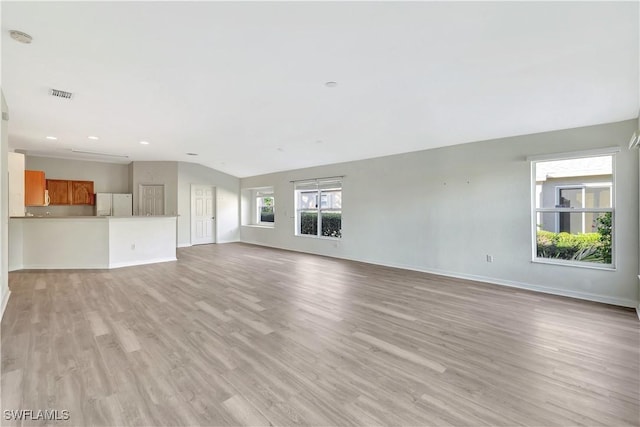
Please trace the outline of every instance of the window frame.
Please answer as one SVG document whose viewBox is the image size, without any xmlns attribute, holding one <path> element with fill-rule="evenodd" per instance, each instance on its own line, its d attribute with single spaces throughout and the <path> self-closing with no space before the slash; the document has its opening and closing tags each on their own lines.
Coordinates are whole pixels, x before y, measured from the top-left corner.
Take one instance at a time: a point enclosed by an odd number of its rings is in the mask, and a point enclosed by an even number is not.
<svg viewBox="0 0 640 427">
<path fill-rule="evenodd" d="M 526 158 L 530 163 L 531 216 L 530 220 L 531 230 L 531 262 L 536 263 L 611 271 L 617 271 L 616 194 L 617 190 L 616 179 L 616 154 L 620 151 L 620 147 L 610 147 L 608 148 L 566 153 L 560 153 L 553 155 L 531 156 Z M 610 192 L 611 208 L 536 208 L 536 163 L 594 157 L 603 157 L 610 156 L 612 165 Z M 537 257 L 537 248 L 538 214 L 549 213 L 562 213 L 560 212 L 577 213 L 583 213 L 583 231 L 585 213 L 611 213 L 611 264 L 605 264 L 583 261 L 566 260 Z M 577 188 L 582 187 L 583 193 L 589 185 L 576 183 L 555 187 Z M 558 205 L 558 188 L 554 188 L 556 205 Z M 590 185 L 593 186 L 604 187 L 604 185 Z M 557 222 L 555 229 L 559 229 Z"/>
<path fill-rule="evenodd" d="M 256 191 L 255 196 L 255 225 L 258 225 L 268 227 L 274 227 L 276 219 L 275 218 L 275 197 L 273 192 L 266 192 Z M 272 222 L 266 221 L 262 221 L 261 210 L 263 206 L 261 202 L 264 198 L 269 198 L 273 200 L 272 208 L 274 216 L 274 220 Z"/>
<path fill-rule="evenodd" d="M 323 192 L 336 191 L 335 189 L 321 189 L 322 182 L 329 182 L 334 181 L 340 183 L 339 191 L 342 196 L 343 190 L 344 177 L 337 177 L 323 178 L 295 181 L 293 182 L 294 186 L 294 207 L 295 211 L 294 234 L 297 237 L 303 237 L 319 239 L 338 240 L 342 239 L 342 223 L 341 221 L 340 236 L 326 236 L 322 235 L 322 219 L 323 213 L 340 212 L 342 221 L 342 197 L 340 201 L 340 208 L 322 208 L 322 200 Z M 317 212 L 316 234 L 304 234 L 300 232 L 301 224 L 301 214 L 304 212 Z M 299 202 L 300 194 L 305 192 L 308 193 L 315 193 L 315 208 L 299 208 Z M 316 189 L 297 189 L 297 185 L 302 184 L 309 184 L 315 182 Z"/>
</svg>

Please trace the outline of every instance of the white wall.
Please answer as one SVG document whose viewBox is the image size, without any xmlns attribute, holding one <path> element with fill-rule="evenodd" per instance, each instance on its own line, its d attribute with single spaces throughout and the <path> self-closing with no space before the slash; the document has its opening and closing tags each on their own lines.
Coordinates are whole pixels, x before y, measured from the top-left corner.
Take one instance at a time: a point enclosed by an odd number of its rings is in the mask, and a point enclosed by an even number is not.
<svg viewBox="0 0 640 427">
<path fill-rule="evenodd" d="M 71 219 L 61 218 L 14 218 L 10 220 L 10 230 L 12 238 L 11 256 L 10 264 L 13 270 L 22 269 L 67 269 L 82 268 L 86 269 L 103 268 L 109 268 L 109 226 L 108 219 L 103 217 L 88 217 Z"/>
<path fill-rule="evenodd" d="M 178 211 L 178 203 L 177 199 L 178 189 L 178 162 L 168 161 L 139 161 L 133 162 L 132 169 L 131 189 L 133 194 L 133 215 L 139 215 L 139 185 L 144 184 L 164 184 L 165 188 L 165 215 L 176 215 Z"/>
<path fill-rule="evenodd" d="M 109 268 L 171 261 L 176 261 L 176 217 L 150 217 L 132 218 L 109 218 Z"/>
<path fill-rule="evenodd" d="M 3 313 L 10 294 L 8 286 L 8 204 L 9 197 L 8 186 L 8 121 L 2 119 L 0 133 L 0 225 L 0 318 Z M 8 108 L 3 94 L 0 90 L 1 108 L 3 116 L 8 113 Z"/>
<path fill-rule="evenodd" d="M 179 162 L 178 170 L 178 246 L 186 246 L 191 244 L 191 184 L 210 185 L 216 187 L 216 243 L 225 243 L 239 240 L 239 179 L 235 177 L 195 163 Z"/>
<path fill-rule="evenodd" d="M 276 223 L 273 229 L 241 226 L 241 241 L 374 263 L 395 266 L 528 288 L 628 306 L 636 306 L 638 299 L 638 154 L 625 148 L 637 123 L 636 119 L 623 122 L 481 142 L 380 158 L 264 175 L 241 179 L 241 188 L 273 186 L 275 191 Z M 615 145 L 623 147 L 616 159 L 617 182 L 617 271 L 609 271 L 531 263 L 531 171 L 527 156 L 609 147 Z M 294 236 L 294 207 L 293 184 L 289 181 L 345 175 L 343 186 L 343 238 L 337 241 Z M 494 255 L 494 263 L 486 263 L 486 254 Z"/>
<path fill-rule="evenodd" d="M 40 170 L 45 172 L 46 179 L 80 180 L 94 181 L 94 192 L 129 193 L 129 168 L 127 164 L 121 164 L 80 160 L 74 160 L 44 157 L 38 157 L 27 155 L 25 161 L 26 170 Z M 52 206 L 43 207 L 26 207 L 27 212 L 37 215 L 44 215 L 47 211 L 56 216 L 94 215 L 94 206 L 84 205 Z"/>
</svg>

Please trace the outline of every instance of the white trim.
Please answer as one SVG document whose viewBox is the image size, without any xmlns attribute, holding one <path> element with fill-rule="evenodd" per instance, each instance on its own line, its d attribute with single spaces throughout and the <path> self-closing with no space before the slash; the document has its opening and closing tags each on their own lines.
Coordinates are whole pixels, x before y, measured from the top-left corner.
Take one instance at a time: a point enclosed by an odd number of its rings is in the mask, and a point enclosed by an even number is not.
<svg viewBox="0 0 640 427">
<path fill-rule="evenodd" d="M 55 264 L 51 265 L 45 264 L 40 264 L 24 265 L 22 270 L 36 270 L 49 269 L 56 270 L 67 269 L 80 270 L 103 269 L 109 269 L 129 266 L 133 266 L 151 264 L 163 262 L 176 261 L 177 257 L 166 257 L 164 258 L 158 258 L 126 262 L 102 264 L 93 264 L 80 266 L 76 265 L 65 265 Z"/>
<path fill-rule="evenodd" d="M 454 273 L 436 269 L 414 269 L 410 267 L 406 267 L 381 264 L 390 267 L 401 268 L 444 276 L 469 280 L 498 285 L 528 290 L 555 295 L 563 296 L 580 299 L 627 307 L 635 307 L 637 302 L 630 299 L 606 296 L 584 292 L 567 290 L 542 286 L 516 281 L 505 280 L 475 275 Z"/>
<path fill-rule="evenodd" d="M 559 259 L 553 258 L 548 258 L 536 257 L 530 262 L 533 263 L 555 265 L 566 266 L 599 270 L 610 271 L 615 272 L 617 269 L 615 264 L 609 264 L 597 263 L 585 261 L 576 261 Z"/>
<path fill-rule="evenodd" d="M 293 237 L 298 237 L 314 239 L 319 240 L 324 240 L 341 241 L 342 237 L 321 236 L 316 235 L 304 234 L 297 234 Z"/>
<path fill-rule="evenodd" d="M 108 269 L 110 265 L 106 264 L 92 264 L 79 266 L 76 264 L 71 265 L 51 264 L 24 264 L 22 270 L 37 270 L 50 269 L 54 270 L 69 269 L 76 270 L 99 269 Z"/>
<path fill-rule="evenodd" d="M 245 225 L 241 225 L 241 227 L 262 228 L 265 229 L 274 229 L 275 227 L 274 225 L 270 225 L 252 224 L 247 224 Z M 271 224 L 273 224 L 272 222 Z"/>
<path fill-rule="evenodd" d="M 181 243 L 177 245 L 177 248 L 191 247 L 193 245 L 190 243 Z"/>
<path fill-rule="evenodd" d="M 238 239 L 236 240 L 228 240 L 216 242 L 216 244 L 220 244 L 233 243 L 240 243 L 242 242 Z"/>
<path fill-rule="evenodd" d="M 112 269 L 115 268 L 144 265 L 151 264 L 166 262 L 177 261 L 177 257 L 167 257 L 165 258 L 158 258 L 145 260 L 128 262 L 110 263 L 108 268 Z"/>
<path fill-rule="evenodd" d="M 639 321 L 640 319 L 640 303 L 636 308 L 636 313 L 638 317 Z"/>
<path fill-rule="evenodd" d="M 2 302 L 1 310 L 0 315 L 0 320 L 2 319 L 5 311 L 8 304 L 9 299 L 11 294 L 11 290 L 8 290 Z"/>
<path fill-rule="evenodd" d="M 618 246 L 616 235 L 616 199 L 617 185 L 616 154 L 621 151 L 619 147 L 609 147 L 609 148 L 554 154 L 543 156 L 532 156 L 526 157 L 530 162 L 531 183 L 530 187 L 531 195 L 531 259 L 532 263 L 538 263 L 610 270 L 616 270 Z M 610 191 L 610 208 L 538 208 L 536 197 L 537 184 L 536 173 L 536 163 L 548 160 L 557 160 L 590 157 L 596 156 L 610 156 L 612 165 Z M 580 261 L 575 262 L 585 265 L 577 265 L 573 262 L 565 260 L 556 260 L 552 258 L 541 258 L 537 256 L 537 246 L 538 214 L 547 212 L 559 212 L 582 213 L 582 230 L 585 231 L 585 213 L 611 213 L 612 263 L 595 266 L 588 262 Z M 585 184 L 576 184 L 556 185 L 554 191 L 555 204 L 558 205 L 559 189 L 563 187 L 572 188 L 582 188 L 584 204 Z M 559 231 L 559 214 L 555 220 L 555 229 Z"/>
<path fill-rule="evenodd" d="M 603 155 L 612 155 L 620 152 L 622 150 L 618 145 L 609 147 L 597 149 L 587 150 L 546 154 L 528 156 L 524 159 L 527 161 L 533 162 L 549 160 L 560 160 L 573 158 L 590 157 L 595 157 Z"/>
<path fill-rule="evenodd" d="M 640 306 L 637 301 L 625 298 L 612 297 L 584 292 L 567 290 L 547 287 L 516 281 L 506 280 L 477 275 L 456 273 L 437 269 L 428 269 L 400 264 L 396 264 L 375 262 L 368 260 L 354 258 L 340 257 L 333 255 L 297 250 L 247 241 L 243 241 L 242 243 L 275 248 L 295 252 L 306 253 L 364 263 L 425 273 L 480 282 L 502 286 L 529 290 L 554 295 L 562 296 L 591 301 L 632 308 L 638 307 L 637 310 L 640 310 Z"/>
</svg>

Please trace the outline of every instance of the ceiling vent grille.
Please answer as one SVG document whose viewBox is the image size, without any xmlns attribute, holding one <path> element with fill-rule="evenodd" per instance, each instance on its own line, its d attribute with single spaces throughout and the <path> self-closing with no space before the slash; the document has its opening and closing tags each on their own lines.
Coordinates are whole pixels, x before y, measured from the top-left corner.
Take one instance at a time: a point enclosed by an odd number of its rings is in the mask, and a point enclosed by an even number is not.
<svg viewBox="0 0 640 427">
<path fill-rule="evenodd" d="M 72 99 L 73 95 L 71 92 L 64 91 L 56 89 L 51 89 L 50 91 L 50 95 L 56 97 L 67 99 Z"/>
</svg>

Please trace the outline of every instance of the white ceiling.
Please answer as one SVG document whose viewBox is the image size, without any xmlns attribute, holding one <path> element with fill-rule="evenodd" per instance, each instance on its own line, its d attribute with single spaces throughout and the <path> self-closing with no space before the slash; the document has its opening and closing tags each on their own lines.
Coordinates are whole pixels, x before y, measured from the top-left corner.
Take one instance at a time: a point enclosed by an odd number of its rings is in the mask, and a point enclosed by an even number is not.
<svg viewBox="0 0 640 427">
<path fill-rule="evenodd" d="M 317 3 L 223 2 L 2 2 L 2 86 L 10 111 L 10 147 L 36 153 L 76 158 L 71 148 L 128 155 L 128 160 L 169 160 L 194 161 L 239 177 L 503 137 L 617 121 L 639 116 L 639 2 L 500 3 L 394 2 Z M 17 44 L 7 33 L 14 28 L 34 37 L 31 45 Z M 73 101 L 57 99 L 47 94 L 50 87 L 75 93 Z M 337 81 L 335 89 L 324 86 L 326 81 Z M 87 140 L 88 135 L 99 135 L 99 141 Z M 186 151 L 199 153 L 197 158 L 186 156 Z"/>
</svg>

